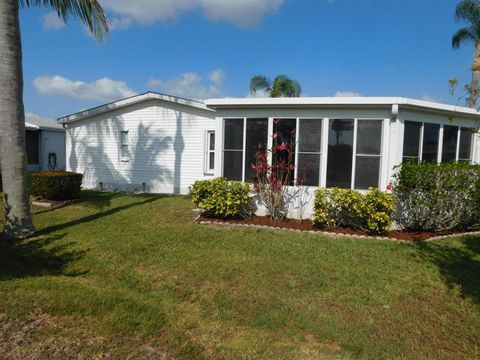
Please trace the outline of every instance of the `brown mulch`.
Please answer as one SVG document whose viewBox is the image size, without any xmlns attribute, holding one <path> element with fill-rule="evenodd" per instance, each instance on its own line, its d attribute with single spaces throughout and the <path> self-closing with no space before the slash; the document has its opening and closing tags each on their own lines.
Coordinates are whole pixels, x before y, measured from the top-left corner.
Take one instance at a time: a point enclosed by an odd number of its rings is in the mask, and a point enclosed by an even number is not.
<svg viewBox="0 0 480 360">
<path fill-rule="evenodd" d="M 280 222 L 274 222 L 271 218 L 264 216 L 257 216 L 255 215 L 248 219 L 240 218 L 219 219 L 201 215 L 197 218 L 197 222 L 206 221 L 217 222 L 222 223 L 227 222 L 233 224 L 256 225 L 268 226 L 277 228 L 307 231 L 315 231 L 351 235 L 373 236 L 365 231 L 345 227 L 335 228 L 320 228 L 314 227 L 311 220 L 304 220 L 300 221 L 295 219 L 285 219 Z M 456 233 L 454 232 L 410 232 L 402 230 L 392 230 L 387 233 L 380 236 L 393 239 L 413 242 L 426 240 L 438 236 L 451 235 Z"/>
</svg>

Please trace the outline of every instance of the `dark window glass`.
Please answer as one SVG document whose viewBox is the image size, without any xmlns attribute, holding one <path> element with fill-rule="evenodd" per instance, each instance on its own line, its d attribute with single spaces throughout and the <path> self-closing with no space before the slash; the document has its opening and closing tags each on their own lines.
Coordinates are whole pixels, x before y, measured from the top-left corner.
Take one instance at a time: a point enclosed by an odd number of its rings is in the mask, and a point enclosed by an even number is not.
<svg viewBox="0 0 480 360">
<path fill-rule="evenodd" d="M 210 138 L 209 143 L 209 150 L 214 151 L 215 149 L 215 134 L 214 132 L 210 132 L 209 134 Z"/>
<path fill-rule="evenodd" d="M 296 119 L 274 119 L 274 131 L 273 144 L 274 146 L 284 144 L 287 146 L 288 150 L 281 151 L 277 151 L 272 161 L 275 163 L 284 162 L 285 164 L 289 164 L 295 166 L 295 162 L 296 124 Z M 294 170 L 292 169 L 289 173 L 284 176 L 289 176 L 289 184 L 293 186 L 294 180 Z"/>
<path fill-rule="evenodd" d="M 358 120 L 357 131 L 357 154 L 380 155 L 381 151 L 382 125 L 382 120 Z"/>
<path fill-rule="evenodd" d="M 230 180 L 242 181 L 242 171 L 243 151 L 224 151 L 224 177 Z"/>
<path fill-rule="evenodd" d="M 459 157 L 459 159 L 464 160 L 470 160 L 471 158 L 471 149 L 472 137 L 473 133 L 472 129 L 466 128 L 461 128 L 460 131 Z"/>
<path fill-rule="evenodd" d="M 224 155 L 223 172 L 224 176 L 230 180 L 242 181 L 243 157 L 243 119 L 226 119 L 225 122 Z"/>
<path fill-rule="evenodd" d="M 225 131 L 224 150 L 243 150 L 243 131 L 244 123 L 243 119 L 225 119 Z"/>
<path fill-rule="evenodd" d="M 379 180 L 380 162 L 380 157 L 374 156 L 357 156 L 356 159 L 355 184 L 355 189 L 361 189 L 366 190 L 371 187 L 378 187 Z"/>
<path fill-rule="evenodd" d="M 212 152 L 210 152 L 209 155 L 209 170 L 214 170 L 215 168 L 214 161 L 215 163 L 215 154 Z"/>
<path fill-rule="evenodd" d="M 246 140 L 246 149 L 245 172 L 245 181 L 252 181 L 254 176 L 255 176 L 255 172 L 252 168 L 251 164 L 256 164 L 256 156 L 257 151 L 261 151 L 265 153 L 267 145 L 268 137 L 268 119 L 247 119 Z"/>
<path fill-rule="evenodd" d="M 27 156 L 28 164 L 39 164 L 39 131 L 26 131 L 26 140 Z"/>
<path fill-rule="evenodd" d="M 320 154 L 311 154 L 299 153 L 298 158 L 297 181 L 298 185 L 313 186 L 319 186 L 320 164 Z"/>
<path fill-rule="evenodd" d="M 351 188 L 353 148 L 353 136 L 354 120 L 343 120 L 337 119 L 335 120 L 330 120 L 329 131 L 328 155 L 327 170 L 327 187 Z"/>
<path fill-rule="evenodd" d="M 444 125 L 443 132 L 442 156 L 442 163 L 446 163 L 448 162 L 455 161 L 456 159 L 457 140 L 458 136 L 458 127 L 446 125 Z"/>
<path fill-rule="evenodd" d="M 420 140 L 421 128 L 422 124 L 418 122 L 405 121 L 404 132 L 403 154 L 404 162 L 409 158 L 414 158 L 409 161 L 418 161 L 420 144 Z"/>
<path fill-rule="evenodd" d="M 440 125 L 436 124 L 431 124 L 425 123 L 424 125 L 423 144 L 422 161 L 433 162 L 437 161 L 438 148 L 439 134 Z"/>
<path fill-rule="evenodd" d="M 299 122 L 299 152 L 320 152 L 321 146 L 321 135 L 322 119 L 300 119 Z"/>
</svg>

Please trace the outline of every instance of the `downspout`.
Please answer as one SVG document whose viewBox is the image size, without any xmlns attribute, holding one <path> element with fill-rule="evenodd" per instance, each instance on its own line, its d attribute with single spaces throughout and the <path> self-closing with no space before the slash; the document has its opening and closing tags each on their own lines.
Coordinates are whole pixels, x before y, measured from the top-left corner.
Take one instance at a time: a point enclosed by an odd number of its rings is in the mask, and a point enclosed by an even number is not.
<svg viewBox="0 0 480 360">
<path fill-rule="evenodd" d="M 401 146 L 401 137 L 399 122 L 399 104 L 392 104 L 391 112 L 391 116 L 389 130 L 388 158 L 387 161 L 388 166 L 387 169 L 387 185 L 391 182 L 394 172 L 393 167 L 397 165 L 401 160 L 401 154 L 398 153 L 402 151 Z M 394 130 L 392 133 L 392 126 Z"/>
</svg>

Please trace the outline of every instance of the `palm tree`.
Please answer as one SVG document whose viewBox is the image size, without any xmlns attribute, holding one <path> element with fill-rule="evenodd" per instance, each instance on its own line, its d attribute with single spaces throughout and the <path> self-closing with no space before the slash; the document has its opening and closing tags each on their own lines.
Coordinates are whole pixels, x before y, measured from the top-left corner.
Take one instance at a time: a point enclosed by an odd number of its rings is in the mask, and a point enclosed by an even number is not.
<svg viewBox="0 0 480 360">
<path fill-rule="evenodd" d="M 462 0 L 457 6 L 455 10 L 455 17 L 456 21 L 462 21 L 468 23 L 467 26 L 460 29 L 455 33 L 452 39 L 452 47 L 458 49 L 462 43 L 469 42 L 475 44 L 475 55 L 472 70 L 472 79 L 471 84 L 468 88 L 469 92 L 469 103 L 470 107 L 477 108 L 477 100 L 479 93 L 480 65 L 480 0 Z"/>
<path fill-rule="evenodd" d="M 300 84 L 295 80 L 290 78 L 285 75 L 279 75 L 274 79 L 273 84 L 270 79 L 263 75 L 257 75 L 251 78 L 250 85 L 250 90 L 251 94 L 255 94 L 258 90 L 263 90 L 269 93 L 270 97 L 300 97 L 302 90 Z"/>
<path fill-rule="evenodd" d="M 86 24 L 97 39 L 103 39 L 108 32 L 108 24 L 105 14 L 96 0 L 0 0 L 0 165 L 2 177 L 4 200 L 4 222 L 3 239 L 19 239 L 27 237 L 34 233 L 34 229 L 31 219 L 28 189 L 27 164 L 25 145 L 25 121 L 24 117 L 22 55 L 19 20 L 19 7 L 42 6 L 52 7 L 65 22 L 71 17 L 76 17 Z"/>
</svg>

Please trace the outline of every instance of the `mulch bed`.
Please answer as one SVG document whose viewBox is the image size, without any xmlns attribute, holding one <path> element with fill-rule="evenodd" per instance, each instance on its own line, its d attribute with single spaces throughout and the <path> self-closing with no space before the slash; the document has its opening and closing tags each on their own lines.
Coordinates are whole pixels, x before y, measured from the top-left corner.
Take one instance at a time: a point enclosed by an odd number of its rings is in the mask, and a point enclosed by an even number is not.
<svg viewBox="0 0 480 360">
<path fill-rule="evenodd" d="M 238 218 L 219 219 L 201 215 L 195 220 L 198 222 L 209 221 L 214 224 L 214 222 L 247 225 L 258 225 L 286 229 L 291 229 L 305 231 L 313 231 L 334 233 L 346 235 L 350 235 L 373 236 L 365 231 L 344 227 L 340 228 L 320 228 L 314 227 L 311 220 L 305 220 L 301 221 L 294 219 L 286 219 L 280 222 L 276 222 L 265 216 L 257 216 L 255 215 L 248 219 Z M 393 230 L 385 234 L 380 235 L 387 238 L 411 242 L 422 241 L 439 236 L 452 235 L 456 232 L 411 232 L 399 230 Z"/>
</svg>

